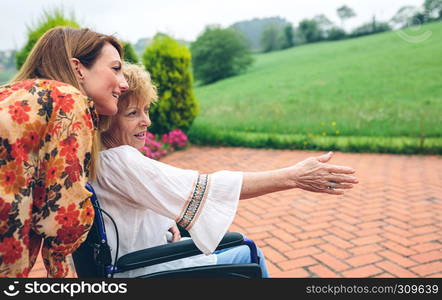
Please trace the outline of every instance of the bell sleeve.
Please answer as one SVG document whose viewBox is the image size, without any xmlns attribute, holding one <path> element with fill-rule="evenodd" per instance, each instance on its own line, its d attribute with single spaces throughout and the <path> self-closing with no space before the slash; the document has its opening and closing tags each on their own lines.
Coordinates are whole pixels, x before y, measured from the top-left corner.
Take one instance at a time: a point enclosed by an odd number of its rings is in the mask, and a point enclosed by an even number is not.
<svg viewBox="0 0 442 300">
<path fill-rule="evenodd" d="M 97 177 L 97 182 L 94 186 L 96 192 L 102 197 L 118 199 L 136 208 L 143 209 L 150 209 L 159 214 L 174 220 L 189 232 L 196 245 L 203 253 L 208 254 L 213 252 L 230 226 L 236 213 L 242 185 L 243 176 L 242 172 L 221 171 L 210 174 L 200 174 L 196 171 L 177 168 L 146 157 L 133 147 L 127 146 L 119 146 L 102 152 L 100 162 L 100 171 Z"/>
</svg>

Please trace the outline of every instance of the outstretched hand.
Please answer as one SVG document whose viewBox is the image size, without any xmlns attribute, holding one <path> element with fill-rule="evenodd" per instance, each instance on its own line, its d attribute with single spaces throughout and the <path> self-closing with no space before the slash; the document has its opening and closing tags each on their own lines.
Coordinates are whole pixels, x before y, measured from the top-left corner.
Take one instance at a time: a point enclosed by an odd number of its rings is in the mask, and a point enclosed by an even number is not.
<svg viewBox="0 0 442 300">
<path fill-rule="evenodd" d="M 344 189 L 351 189 L 353 185 L 359 183 L 356 177 L 349 175 L 355 173 L 354 169 L 350 167 L 328 164 L 333 155 L 333 151 L 320 156 L 308 158 L 298 163 L 290 169 L 293 172 L 291 177 L 295 182 L 296 187 L 312 192 L 325 193 L 339 195 L 344 194 Z"/>
</svg>

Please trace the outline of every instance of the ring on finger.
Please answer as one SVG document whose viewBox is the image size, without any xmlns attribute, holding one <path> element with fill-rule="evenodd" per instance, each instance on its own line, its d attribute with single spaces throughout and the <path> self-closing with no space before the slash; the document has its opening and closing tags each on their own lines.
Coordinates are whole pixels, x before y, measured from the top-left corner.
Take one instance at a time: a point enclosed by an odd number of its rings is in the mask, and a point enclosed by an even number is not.
<svg viewBox="0 0 442 300">
<path fill-rule="evenodd" d="M 328 186 L 328 189 L 335 189 L 337 185 L 338 184 L 334 181 L 329 181 L 330 186 Z"/>
</svg>

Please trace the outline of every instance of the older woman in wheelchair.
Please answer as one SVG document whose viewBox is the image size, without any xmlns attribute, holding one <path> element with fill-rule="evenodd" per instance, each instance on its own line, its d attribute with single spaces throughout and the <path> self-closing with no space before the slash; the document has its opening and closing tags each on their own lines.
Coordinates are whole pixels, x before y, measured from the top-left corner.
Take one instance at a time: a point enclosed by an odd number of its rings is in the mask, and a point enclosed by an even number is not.
<svg viewBox="0 0 442 300">
<path fill-rule="evenodd" d="M 150 123 L 148 113 L 149 105 L 157 99 L 156 89 L 151 82 L 149 74 L 137 65 L 126 64 L 123 68 L 125 77 L 129 84 L 129 90 L 120 97 L 118 104 L 118 114 L 112 117 L 100 116 L 100 128 L 102 128 L 102 150 L 100 154 L 100 164 L 97 179 L 91 184 L 99 201 L 100 208 L 113 218 L 104 218 L 106 233 L 113 258 L 120 255 L 124 256 L 150 247 L 157 248 L 181 239 L 177 224 L 183 232 L 188 232 L 195 248 L 202 254 L 184 257 L 170 261 L 164 259 L 158 260 L 158 264 L 147 263 L 135 270 L 123 267 L 115 276 L 126 277 L 142 276 L 148 274 L 156 274 L 169 270 L 185 270 L 192 267 L 221 265 L 258 263 L 263 277 L 268 277 L 264 256 L 260 250 L 249 244 L 222 247 L 217 249 L 221 245 L 236 213 L 238 201 L 278 191 L 294 188 L 300 188 L 308 191 L 341 195 L 344 189 L 350 189 L 357 181 L 352 168 L 327 164 L 331 157 L 331 153 L 317 157 L 312 157 L 286 168 L 260 172 L 237 172 L 224 170 L 208 174 L 201 174 L 197 171 L 180 169 L 146 157 L 138 149 L 144 146 L 146 133 Z"/>
</svg>

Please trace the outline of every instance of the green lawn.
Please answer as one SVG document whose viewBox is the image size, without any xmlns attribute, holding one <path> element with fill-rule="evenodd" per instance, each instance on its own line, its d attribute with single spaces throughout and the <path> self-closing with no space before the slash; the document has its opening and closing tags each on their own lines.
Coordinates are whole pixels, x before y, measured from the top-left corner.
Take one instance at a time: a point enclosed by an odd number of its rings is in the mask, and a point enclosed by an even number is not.
<svg viewBox="0 0 442 300">
<path fill-rule="evenodd" d="M 201 104 L 201 111 L 188 134 L 194 143 L 237 145 L 256 147 L 330 149 L 357 151 L 408 153 L 442 153 L 442 22 L 425 25 L 421 31 L 432 31 L 432 37 L 420 43 L 411 43 L 404 40 L 395 32 L 391 32 L 337 42 L 311 44 L 273 53 L 256 55 L 255 63 L 247 73 L 208 85 L 195 88 L 196 95 Z M 419 33 L 409 28 L 410 35 Z"/>
</svg>

